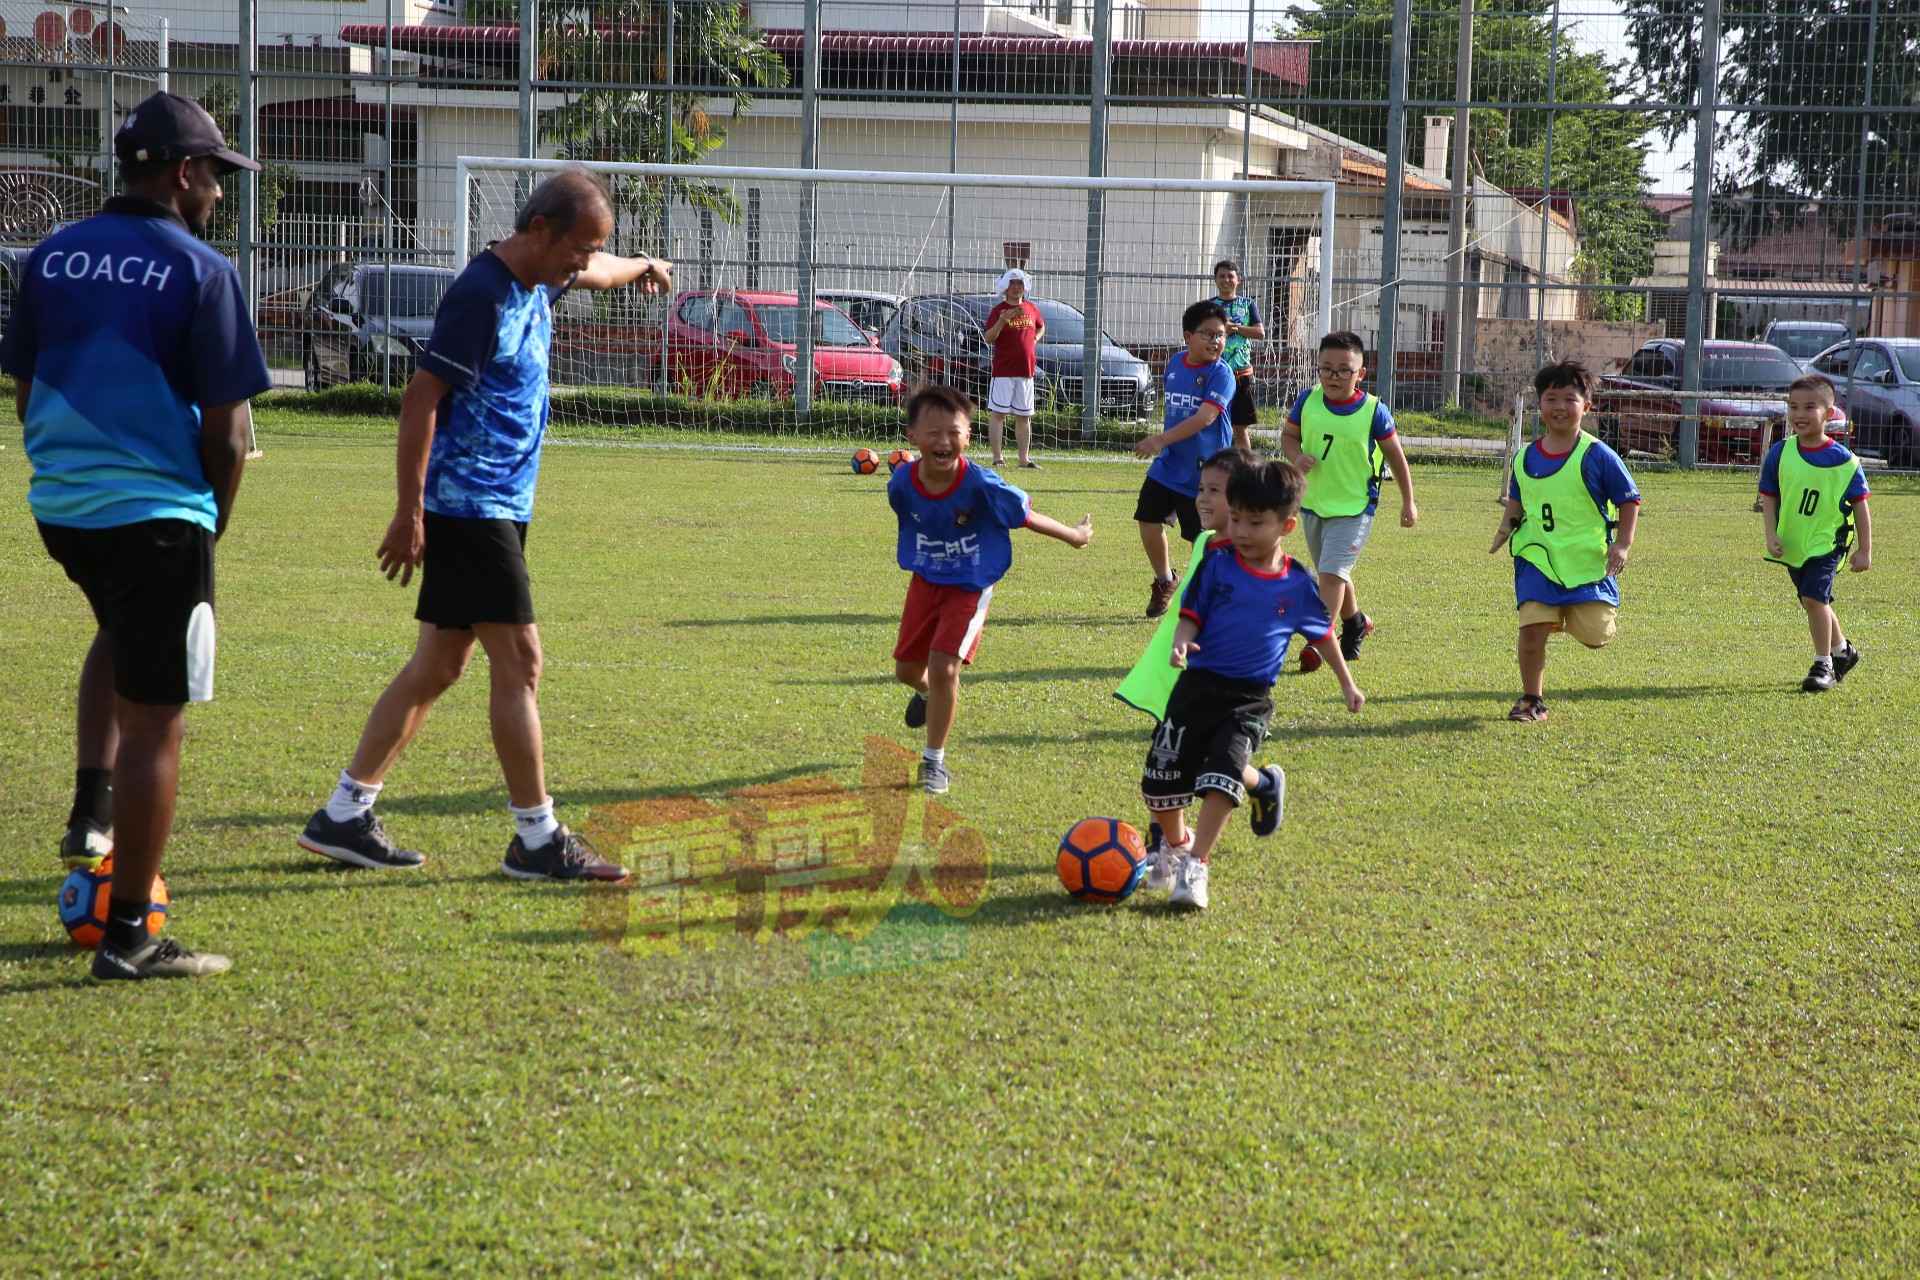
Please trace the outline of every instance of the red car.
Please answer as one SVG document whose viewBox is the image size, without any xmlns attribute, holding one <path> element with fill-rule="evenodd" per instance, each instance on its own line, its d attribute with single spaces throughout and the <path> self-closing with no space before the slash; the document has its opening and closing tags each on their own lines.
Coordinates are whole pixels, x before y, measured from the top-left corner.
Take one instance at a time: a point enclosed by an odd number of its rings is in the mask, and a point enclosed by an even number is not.
<svg viewBox="0 0 1920 1280">
<path fill-rule="evenodd" d="M 1703 344 L 1698 462 L 1758 464 L 1771 442 L 1785 434 L 1785 398 L 1788 385 L 1802 374 L 1798 365 L 1780 349 L 1765 344 L 1712 340 Z M 1605 376 L 1593 404 L 1595 434 L 1620 451 L 1639 450 L 1667 456 L 1677 450 L 1677 436 L 1685 406 L 1678 392 L 1684 384 L 1685 343 L 1660 338 L 1643 345 L 1620 373 Z M 1830 412 L 1829 435 L 1843 441 L 1849 438 L 1849 424 L 1838 408 Z"/>
<path fill-rule="evenodd" d="M 795 294 L 699 290 L 683 293 L 674 301 L 668 319 L 669 390 L 718 399 L 758 398 L 789 399 L 795 394 L 798 299 Z M 903 377 L 900 366 L 840 309 L 816 298 L 814 318 L 814 397 L 888 405 L 900 403 Z"/>
</svg>

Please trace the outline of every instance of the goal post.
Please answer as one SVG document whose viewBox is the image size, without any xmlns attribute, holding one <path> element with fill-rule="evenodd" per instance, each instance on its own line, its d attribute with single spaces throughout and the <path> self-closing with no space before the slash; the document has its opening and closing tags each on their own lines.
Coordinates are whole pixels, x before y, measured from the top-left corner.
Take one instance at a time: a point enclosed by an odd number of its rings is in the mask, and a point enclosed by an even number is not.
<svg viewBox="0 0 1920 1280">
<path fill-rule="evenodd" d="M 555 412 L 572 424 L 645 423 L 711 432 L 870 439 L 898 434 L 895 404 L 919 380 L 954 381 L 985 406 L 991 355 L 980 333 L 996 280 L 1010 266 L 1027 270 L 1050 331 L 1036 378 L 1035 437 L 1056 447 L 1088 436 L 1130 438 L 1156 427 L 1164 362 L 1181 345 L 1180 312 L 1213 292 L 1212 263 L 1224 257 L 1240 260 L 1245 292 L 1261 309 L 1269 338 L 1253 348 L 1266 408 L 1308 378 L 1317 337 L 1333 327 L 1336 254 L 1333 183 L 1279 180 L 1107 178 L 592 162 L 459 156 L 453 214 L 456 267 L 509 230 L 532 182 L 566 168 L 584 168 L 606 178 L 617 202 L 611 252 L 657 254 L 675 262 L 674 295 L 570 295 L 558 309 L 554 350 Z M 1089 281 L 1086 250 L 1094 210 L 1103 254 L 1097 279 Z"/>
</svg>

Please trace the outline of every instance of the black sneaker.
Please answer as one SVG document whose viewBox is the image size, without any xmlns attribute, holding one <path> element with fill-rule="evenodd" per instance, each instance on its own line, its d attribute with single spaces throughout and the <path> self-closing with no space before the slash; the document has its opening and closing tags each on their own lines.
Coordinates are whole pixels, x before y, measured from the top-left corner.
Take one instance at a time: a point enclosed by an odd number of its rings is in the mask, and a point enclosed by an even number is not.
<svg viewBox="0 0 1920 1280">
<path fill-rule="evenodd" d="M 223 972 L 231 967 L 231 961 L 225 956 L 192 951 L 171 940 L 149 936 L 140 945 L 125 951 L 118 950 L 109 940 L 103 939 L 95 953 L 91 969 L 92 979 L 99 981 L 133 981 L 146 979 L 209 976 Z"/>
<path fill-rule="evenodd" d="M 1374 622 L 1364 613 L 1358 613 L 1351 618 L 1343 619 L 1341 626 L 1341 649 L 1343 658 L 1350 663 L 1357 660 L 1360 655 L 1361 643 L 1376 630 Z"/>
<path fill-rule="evenodd" d="M 1808 692 L 1823 692 L 1831 690 L 1837 682 L 1834 663 L 1826 659 L 1819 659 L 1812 664 L 1807 675 L 1802 683 L 1802 690 Z"/>
<path fill-rule="evenodd" d="M 906 706 L 904 714 L 904 724 L 911 729 L 921 729 L 927 724 L 928 695 L 923 692 L 915 692 Z"/>
<path fill-rule="evenodd" d="M 520 835 L 515 836 L 501 865 L 501 871 L 509 877 L 526 880 L 539 879 L 597 882 L 617 882 L 627 880 L 628 868 L 601 858 L 585 840 L 562 825 L 549 842 L 529 851 Z"/>
<path fill-rule="evenodd" d="M 1266 791 L 1250 790 L 1247 794 L 1251 830 L 1256 837 L 1270 837 L 1281 823 L 1284 813 L 1286 781 L 1284 770 L 1277 765 L 1263 766 L 1260 772 L 1265 776 L 1268 786 Z"/>
<path fill-rule="evenodd" d="M 315 813 L 298 839 L 300 847 L 352 866 L 371 869 L 410 868 L 419 866 L 425 861 L 422 853 L 397 847 L 385 834 L 379 819 L 370 809 L 357 819 L 342 821 L 331 819 L 323 808 Z"/>
<path fill-rule="evenodd" d="M 1833 655 L 1834 681 L 1837 684 L 1843 681 L 1859 662 L 1862 655 L 1858 649 L 1849 643 L 1839 652 Z"/>
<path fill-rule="evenodd" d="M 1510 721 L 1528 723 L 1543 721 L 1548 717 L 1547 708 L 1543 698 L 1535 696 L 1523 694 L 1509 712 L 1507 717 Z"/>
<path fill-rule="evenodd" d="M 72 823 L 61 840 L 59 855 L 67 871 L 82 869 L 97 871 L 102 863 L 113 853 L 112 828 L 100 826 L 89 819 L 81 818 Z"/>
</svg>

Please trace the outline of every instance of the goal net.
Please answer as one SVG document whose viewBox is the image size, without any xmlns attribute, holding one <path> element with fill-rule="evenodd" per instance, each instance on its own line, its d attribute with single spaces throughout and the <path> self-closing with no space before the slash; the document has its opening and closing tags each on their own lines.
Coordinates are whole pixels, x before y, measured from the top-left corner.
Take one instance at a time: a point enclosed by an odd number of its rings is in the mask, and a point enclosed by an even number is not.
<svg viewBox="0 0 1920 1280">
<path fill-rule="evenodd" d="M 661 255 L 674 261 L 674 292 L 665 299 L 630 290 L 568 294 L 558 306 L 552 364 L 557 428 L 721 439 L 777 437 L 879 443 L 899 437 L 899 402 L 921 381 L 960 385 L 985 409 L 993 354 L 983 332 L 998 278 L 1011 266 L 1025 270 L 1045 322 L 1035 387 L 1035 439 L 1047 447 L 1129 440 L 1159 427 L 1166 360 L 1182 349 L 1180 317 L 1187 304 L 1214 295 L 1214 262 L 1234 258 L 1265 325 L 1266 341 L 1251 344 L 1264 425 L 1278 430 L 1288 395 L 1311 379 L 1313 347 L 1332 322 L 1331 183 L 1099 179 L 603 163 L 584 166 L 605 176 L 618 206 L 611 252 Z M 467 228 L 456 265 L 510 232 L 518 205 L 563 162 L 462 157 L 453 225 Z"/>
</svg>

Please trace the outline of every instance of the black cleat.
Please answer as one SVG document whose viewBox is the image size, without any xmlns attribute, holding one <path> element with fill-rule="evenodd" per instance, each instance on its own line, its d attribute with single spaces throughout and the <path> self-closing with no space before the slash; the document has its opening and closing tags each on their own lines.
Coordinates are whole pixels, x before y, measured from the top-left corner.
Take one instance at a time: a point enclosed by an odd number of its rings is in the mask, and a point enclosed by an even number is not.
<svg viewBox="0 0 1920 1280">
<path fill-rule="evenodd" d="M 904 711 L 904 724 L 911 729 L 921 729 L 927 724 L 928 695 L 923 692 L 915 692 L 910 699 Z"/>
<path fill-rule="evenodd" d="M 608 862 L 597 854 L 588 842 L 561 826 L 550 841 L 529 851 L 520 835 L 515 836 L 501 865 L 501 871 L 509 877 L 526 880 L 540 879 L 593 882 L 619 882 L 628 879 L 628 869 L 620 864 Z"/>
<path fill-rule="evenodd" d="M 169 939 L 165 940 L 149 936 L 139 945 L 123 952 L 104 938 L 95 953 L 91 969 L 91 977 L 98 981 L 134 981 L 146 979 L 209 976 L 223 972 L 232 966 L 227 956 L 194 952 Z"/>
<path fill-rule="evenodd" d="M 1354 617 L 1342 620 L 1340 644 L 1343 658 L 1350 663 L 1358 659 L 1362 643 L 1375 629 L 1375 623 L 1365 613 L 1357 613 Z"/>
<path fill-rule="evenodd" d="M 387 837 L 378 818 L 369 810 L 358 819 L 339 821 L 330 818 L 323 808 L 315 813 L 297 840 L 303 848 L 352 866 L 371 869 L 414 868 L 424 863 L 424 855 L 416 851 L 399 848 Z"/>
<path fill-rule="evenodd" d="M 1858 664 L 1862 656 L 1859 650 L 1849 642 L 1843 649 L 1833 655 L 1834 681 L 1837 684 L 1843 681 L 1846 677 Z"/>
<path fill-rule="evenodd" d="M 1825 658 L 1813 662 L 1801 686 L 1804 692 L 1823 692 L 1831 690 L 1838 681 L 1833 663 Z"/>
<path fill-rule="evenodd" d="M 97 871 L 103 862 L 113 853 L 112 828 L 100 826 L 89 819 L 82 818 L 74 821 L 68 828 L 61 842 L 59 855 L 67 871 L 82 869 Z"/>
</svg>

